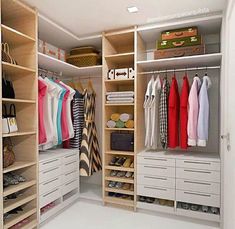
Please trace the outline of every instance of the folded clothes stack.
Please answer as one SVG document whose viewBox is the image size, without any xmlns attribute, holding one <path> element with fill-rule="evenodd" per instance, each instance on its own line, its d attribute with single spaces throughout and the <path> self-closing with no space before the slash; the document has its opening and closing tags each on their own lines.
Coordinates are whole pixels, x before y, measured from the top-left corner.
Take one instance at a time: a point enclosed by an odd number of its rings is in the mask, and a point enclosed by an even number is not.
<svg viewBox="0 0 235 229">
<path fill-rule="evenodd" d="M 111 119 L 108 121 L 107 122 L 107 127 L 110 128 L 134 128 L 134 123 L 133 116 L 132 114 L 124 113 L 120 114 L 118 113 L 114 113 L 111 115 Z"/>
<path fill-rule="evenodd" d="M 134 92 L 132 91 L 125 91 L 121 92 L 107 92 L 106 94 L 107 98 L 107 102 L 108 104 L 112 104 L 115 103 L 113 104 L 126 103 L 133 103 L 134 101 Z"/>
</svg>

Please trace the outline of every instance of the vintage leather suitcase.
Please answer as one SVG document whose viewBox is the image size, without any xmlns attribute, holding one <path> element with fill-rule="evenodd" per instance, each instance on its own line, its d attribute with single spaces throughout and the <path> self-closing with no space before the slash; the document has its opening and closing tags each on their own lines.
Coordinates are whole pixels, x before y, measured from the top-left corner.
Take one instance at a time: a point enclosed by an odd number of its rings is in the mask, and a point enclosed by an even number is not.
<svg viewBox="0 0 235 229">
<path fill-rule="evenodd" d="M 202 38 L 199 34 L 199 36 L 187 37 L 183 38 L 179 38 L 170 40 L 166 40 L 158 41 L 157 44 L 157 48 L 158 50 L 174 48 L 186 47 L 190 46 L 201 45 L 202 43 Z"/>
<path fill-rule="evenodd" d="M 186 28 L 181 28 L 173 30 L 163 31 L 161 34 L 161 39 L 164 40 L 169 40 L 177 38 L 182 38 L 186 37 L 197 36 L 198 34 L 198 28 L 196 27 L 188 27 Z"/>
<path fill-rule="evenodd" d="M 157 59 L 169 58 L 178 57 L 187 56 L 198 55 L 205 54 L 205 46 L 203 45 L 196 45 L 198 46 L 185 47 L 181 48 L 177 48 L 160 50 L 156 50 L 154 53 L 154 58 Z"/>
<path fill-rule="evenodd" d="M 115 132 L 111 133 L 111 150 L 124 151 L 134 151 L 134 134 L 132 133 L 122 133 Z"/>
</svg>

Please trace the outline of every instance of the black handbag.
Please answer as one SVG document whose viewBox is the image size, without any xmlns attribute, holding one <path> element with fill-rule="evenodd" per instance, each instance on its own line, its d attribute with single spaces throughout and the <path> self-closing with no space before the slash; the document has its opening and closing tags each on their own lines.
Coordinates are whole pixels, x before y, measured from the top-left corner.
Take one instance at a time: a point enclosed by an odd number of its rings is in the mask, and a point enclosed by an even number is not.
<svg viewBox="0 0 235 229">
<path fill-rule="evenodd" d="M 134 134 L 132 133 L 122 133 L 115 132 L 111 133 L 111 150 L 124 151 L 134 151 Z"/>
<path fill-rule="evenodd" d="M 14 99 L 15 98 L 15 94 L 12 82 L 3 78 L 2 79 L 2 97 L 5 98 L 10 98 Z"/>
</svg>

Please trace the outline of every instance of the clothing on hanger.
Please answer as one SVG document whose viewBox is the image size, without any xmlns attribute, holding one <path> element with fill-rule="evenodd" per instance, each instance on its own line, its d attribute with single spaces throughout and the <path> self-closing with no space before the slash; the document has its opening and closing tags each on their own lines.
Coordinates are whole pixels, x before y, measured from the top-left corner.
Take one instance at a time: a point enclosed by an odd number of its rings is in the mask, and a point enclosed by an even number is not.
<svg viewBox="0 0 235 229">
<path fill-rule="evenodd" d="M 170 88 L 168 106 L 168 147 L 171 148 L 176 148 L 178 145 L 179 147 L 179 102 L 179 97 L 178 84 L 175 75 L 174 75 L 172 79 L 172 82 Z"/>
</svg>

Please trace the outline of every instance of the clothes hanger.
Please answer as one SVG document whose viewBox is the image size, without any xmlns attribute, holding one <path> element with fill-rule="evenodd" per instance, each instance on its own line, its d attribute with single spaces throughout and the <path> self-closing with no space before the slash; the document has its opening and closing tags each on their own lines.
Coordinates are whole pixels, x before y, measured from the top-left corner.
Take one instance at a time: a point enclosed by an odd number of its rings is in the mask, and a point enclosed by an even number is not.
<svg viewBox="0 0 235 229">
<path fill-rule="evenodd" d="M 84 90 L 83 86 L 80 80 L 79 78 L 79 80 L 76 84 L 75 82 L 75 89 L 78 90 L 82 95 L 84 91 Z"/>
<path fill-rule="evenodd" d="M 92 93 L 96 94 L 94 88 L 93 89 L 93 84 L 91 80 L 89 78 L 88 83 L 87 89 L 89 90 L 90 89 Z"/>
</svg>

